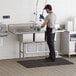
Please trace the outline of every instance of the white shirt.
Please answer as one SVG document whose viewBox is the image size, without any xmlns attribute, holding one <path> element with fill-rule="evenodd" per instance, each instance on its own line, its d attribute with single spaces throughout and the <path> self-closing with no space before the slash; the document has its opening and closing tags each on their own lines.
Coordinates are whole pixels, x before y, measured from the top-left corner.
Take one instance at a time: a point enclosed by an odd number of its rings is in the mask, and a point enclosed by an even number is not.
<svg viewBox="0 0 76 76">
<path fill-rule="evenodd" d="M 46 16 L 46 23 L 49 28 L 53 28 L 53 32 L 55 32 L 55 28 L 56 20 L 56 16 L 53 12 L 49 14 Z"/>
</svg>

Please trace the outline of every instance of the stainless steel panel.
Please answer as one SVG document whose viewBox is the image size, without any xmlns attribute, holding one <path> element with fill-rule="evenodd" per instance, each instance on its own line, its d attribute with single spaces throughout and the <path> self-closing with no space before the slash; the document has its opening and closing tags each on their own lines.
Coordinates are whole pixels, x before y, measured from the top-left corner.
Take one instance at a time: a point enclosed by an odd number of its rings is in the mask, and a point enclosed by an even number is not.
<svg viewBox="0 0 76 76">
<path fill-rule="evenodd" d="M 24 23 L 20 24 L 11 24 L 9 25 L 9 29 L 10 31 L 15 33 L 16 32 L 27 32 L 34 31 L 34 23 Z"/>
<path fill-rule="evenodd" d="M 24 47 L 25 53 L 32 53 L 37 52 L 36 47 L 36 43 L 29 43 L 24 45 L 27 47 Z"/>
<path fill-rule="evenodd" d="M 45 52 L 45 43 L 44 42 L 42 43 L 37 43 L 37 51 L 40 52 Z"/>
<path fill-rule="evenodd" d="M 23 34 L 23 42 L 33 42 L 33 34 Z"/>
<path fill-rule="evenodd" d="M 38 42 L 45 41 L 45 32 L 41 33 L 35 33 L 35 41 Z"/>
<path fill-rule="evenodd" d="M 19 41 L 24 43 L 29 42 L 33 42 L 33 34 L 20 34 L 17 36 Z"/>
</svg>

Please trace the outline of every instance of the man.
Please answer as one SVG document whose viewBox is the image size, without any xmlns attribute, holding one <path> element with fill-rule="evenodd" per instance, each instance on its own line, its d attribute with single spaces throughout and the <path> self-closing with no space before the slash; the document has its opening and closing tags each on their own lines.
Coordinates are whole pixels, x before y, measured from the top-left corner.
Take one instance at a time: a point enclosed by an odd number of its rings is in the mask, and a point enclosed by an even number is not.
<svg viewBox="0 0 76 76">
<path fill-rule="evenodd" d="M 48 14 L 44 20 L 43 24 L 41 26 L 42 29 L 45 25 L 47 25 L 46 30 L 46 34 L 45 32 L 46 39 L 49 49 L 50 53 L 49 51 L 49 57 L 45 59 L 48 61 L 50 61 L 54 62 L 56 58 L 55 53 L 54 42 L 55 32 L 55 28 L 56 16 L 53 12 L 52 10 L 52 6 L 48 4 L 44 6 L 46 7 L 44 8 Z"/>
</svg>

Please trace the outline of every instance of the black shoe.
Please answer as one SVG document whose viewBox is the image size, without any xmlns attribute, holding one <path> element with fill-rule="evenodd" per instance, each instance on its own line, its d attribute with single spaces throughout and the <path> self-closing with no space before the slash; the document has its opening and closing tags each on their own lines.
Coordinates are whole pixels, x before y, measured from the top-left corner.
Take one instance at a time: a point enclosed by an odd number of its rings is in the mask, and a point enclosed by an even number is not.
<svg viewBox="0 0 76 76">
<path fill-rule="evenodd" d="M 55 59 L 52 59 L 49 57 L 44 59 L 48 62 L 55 62 Z"/>
<path fill-rule="evenodd" d="M 56 58 L 51 58 L 51 61 L 54 62 L 55 62 Z"/>
</svg>

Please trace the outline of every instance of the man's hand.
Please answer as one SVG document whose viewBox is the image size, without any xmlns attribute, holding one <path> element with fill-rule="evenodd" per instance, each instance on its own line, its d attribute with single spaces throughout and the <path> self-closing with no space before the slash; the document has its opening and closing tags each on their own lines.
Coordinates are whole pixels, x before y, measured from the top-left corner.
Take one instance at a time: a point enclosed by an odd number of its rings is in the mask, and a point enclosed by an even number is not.
<svg viewBox="0 0 76 76">
<path fill-rule="evenodd" d="M 35 30 L 39 32 L 41 30 L 41 26 L 37 26 L 36 28 L 35 26 Z"/>
</svg>

